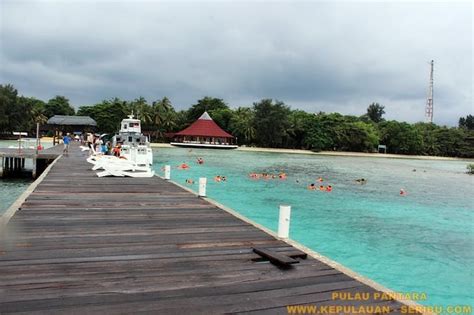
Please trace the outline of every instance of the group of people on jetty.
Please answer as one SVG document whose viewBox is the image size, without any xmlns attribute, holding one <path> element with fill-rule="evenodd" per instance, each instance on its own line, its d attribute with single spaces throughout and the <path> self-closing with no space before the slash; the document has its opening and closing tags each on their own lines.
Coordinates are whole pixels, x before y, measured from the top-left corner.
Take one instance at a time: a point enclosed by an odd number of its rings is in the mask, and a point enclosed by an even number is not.
<svg viewBox="0 0 474 315">
<path fill-rule="evenodd" d="M 92 133 L 87 133 L 86 135 L 82 134 L 75 137 L 75 140 L 80 142 L 81 145 L 89 147 L 91 150 L 88 152 L 91 154 L 94 152 L 98 152 L 107 155 L 112 155 L 120 157 L 121 153 L 121 143 L 117 143 L 114 147 L 111 141 L 106 141 L 99 136 Z M 63 140 L 64 142 L 64 137 Z"/>
<path fill-rule="evenodd" d="M 65 133 L 62 139 L 64 146 L 63 153 L 67 153 L 71 142 L 74 141 L 80 142 L 81 145 L 89 147 L 91 149 L 89 153 L 97 152 L 101 153 L 105 155 L 113 155 L 117 157 L 121 157 L 121 143 L 119 142 L 114 146 L 111 141 L 107 141 L 102 137 L 89 133 L 78 135 L 72 137 L 70 133 Z"/>
</svg>

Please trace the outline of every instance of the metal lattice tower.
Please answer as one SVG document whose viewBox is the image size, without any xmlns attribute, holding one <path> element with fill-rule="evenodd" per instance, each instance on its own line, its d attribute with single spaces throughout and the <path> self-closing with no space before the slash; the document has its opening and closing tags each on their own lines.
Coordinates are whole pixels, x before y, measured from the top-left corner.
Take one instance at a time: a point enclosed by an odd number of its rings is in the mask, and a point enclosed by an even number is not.
<svg viewBox="0 0 474 315">
<path fill-rule="evenodd" d="M 430 63 L 431 67 L 430 72 L 430 77 L 429 86 L 425 111 L 426 120 L 429 124 L 433 122 L 433 84 L 434 78 L 433 80 L 434 66 L 434 61 L 433 59 Z"/>
</svg>

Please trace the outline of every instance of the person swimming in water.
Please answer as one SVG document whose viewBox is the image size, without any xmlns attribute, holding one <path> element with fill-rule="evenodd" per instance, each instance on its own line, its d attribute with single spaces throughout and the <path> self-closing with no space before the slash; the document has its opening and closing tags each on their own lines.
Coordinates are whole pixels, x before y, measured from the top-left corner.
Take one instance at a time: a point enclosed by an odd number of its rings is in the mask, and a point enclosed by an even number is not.
<svg viewBox="0 0 474 315">
<path fill-rule="evenodd" d="M 316 190 L 316 186 L 315 183 L 311 183 L 307 188 L 307 189 L 312 190 Z"/>
<path fill-rule="evenodd" d="M 203 158 L 199 157 L 197 159 L 197 163 L 200 164 L 204 164 L 204 162 Z"/>
<path fill-rule="evenodd" d="M 178 168 L 183 169 L 189 169 L 190 168 L 184 161 L 182 164 L 178 166 Z"/>
<path fill-rule="evenodd" d="M 191 179 L 186 179 L 186 183 L 189 184 L 194 184 L 194 181 Z"/>
<path fill-rule="evenodd" d="M 401 195 L 399 196 L 404 196 L 408 193 L 402 188 L 401 187 L 399 194 Z"/>
<path fill-rule="evenodd" d="M 361 184 L 366 184 L 367 182 L 368 181 L 364 178 L 359 178 L 361 179 L 356 179 L 355 182 L 358 182 L 356 183 L 363 185 Z"/>
<path fill-rule="evenodd" d="M 332 186 L 330 185 L 328 185 L 326 189 L 327 192 L 331 192 L 332 190 Z"/>
</svg>

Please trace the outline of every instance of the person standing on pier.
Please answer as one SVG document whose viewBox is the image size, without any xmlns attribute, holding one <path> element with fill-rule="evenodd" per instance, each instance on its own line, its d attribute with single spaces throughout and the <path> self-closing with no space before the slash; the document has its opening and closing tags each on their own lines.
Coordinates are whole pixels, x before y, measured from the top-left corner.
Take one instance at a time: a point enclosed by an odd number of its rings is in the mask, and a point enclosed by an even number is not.
<svg viewBox="0 0 474 315">
<path fill-rule="evenodd" d="M 94 135 L 92 133 L 88 133 L 86 140 L 87 141 L 87 145 L 91 150 L 88 152 L 91 154 L 93 149 L 94 143 Z"/>
<path fill-rule="evenodd" d="M 71 139 L 69 135 L 69 133 L 67 133 L 66 136 L 63 137 L 63 141 L 64 145 L 63 153 L 66 153 L 67 155 L 68 151 L 69 145 L 71 141 Z"/>
</svg>

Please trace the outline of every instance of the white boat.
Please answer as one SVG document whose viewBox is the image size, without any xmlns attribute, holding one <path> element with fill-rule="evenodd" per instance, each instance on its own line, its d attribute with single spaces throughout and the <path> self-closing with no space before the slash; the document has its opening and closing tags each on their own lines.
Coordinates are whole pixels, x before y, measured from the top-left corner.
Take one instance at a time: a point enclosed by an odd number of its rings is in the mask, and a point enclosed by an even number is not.
<svg viewBox="0 0 474 315">
<path fill-rule="evenodd" d="M 141 124 L 139 119 L 134 119 L 132 114 L 128 118 L 122 120 L 120 130 L 112 139 L 112 143 L 114 147 L 120 144 L 120 156 L 141 166 L 145 166 L 146 165 L 151 166 L 153 162 L 153 156 L 148 137 L 141 133 Z"/>
<path fill-rule="evenodd" d="M 112 145 L 115 147 L 120 147 L 120 156 L 103 155 L 102 153 L 98 153 L 92 148 L 92 154 L 86 160 L 93 165 L 92 170 L 104 170 L 97 173 L 98 177 L 112 176 L 119 177 L 153 177 L 155 174 L 151 167 L 153 160 L 153 155 L 148 138 L 141 133 L 140 119 L 133 119 L 133 115 L 128 117 L 130 118 L 122 120 L 120 130 L 112 139 Z"/>
</svg>

